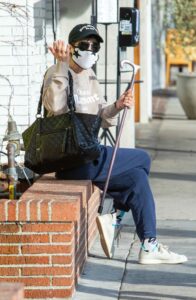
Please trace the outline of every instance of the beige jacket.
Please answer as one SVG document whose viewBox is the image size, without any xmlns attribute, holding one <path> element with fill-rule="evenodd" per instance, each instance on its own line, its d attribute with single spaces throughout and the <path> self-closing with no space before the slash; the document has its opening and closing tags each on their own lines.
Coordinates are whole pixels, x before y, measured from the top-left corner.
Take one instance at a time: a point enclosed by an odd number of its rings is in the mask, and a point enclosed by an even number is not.
<svg viewBox="0 0 196 300">
<path fill-rule="evenodd" d="M 117 125 L 117 115 L 119 111 L 114 104 L 108 105 L 101 94 L 99 84 L 95 74 L 92 69 L 85 70 L 78 74 L 77 74 L 70 69 L 70 71 L 73 77 L 73 86 L 74 98 L 76 106 L 76 111 L 81 113 L 98 114 L 102 117 L 102 127 L 107 127 Z M 45 107 L 49 113 L 49 115 L 58 115 L 64 113 L 68 111 L 67 102 L 67 98 L 69 86 L 68 81 L 68 65 L 63 62 L 58 62 L 57 64 L 50 67 L 47 71 L 44 80 L 44 85 L 43 96 L 42 100 Z"/>
</svg>

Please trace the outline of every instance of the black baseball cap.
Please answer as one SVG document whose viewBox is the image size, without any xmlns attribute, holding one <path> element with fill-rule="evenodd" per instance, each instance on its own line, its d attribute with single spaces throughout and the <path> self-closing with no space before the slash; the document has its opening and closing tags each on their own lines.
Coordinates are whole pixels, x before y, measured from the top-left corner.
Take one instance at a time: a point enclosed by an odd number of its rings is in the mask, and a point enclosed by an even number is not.
<svg viewBox="0 0 196 300">
<path fill-rule="evenodd" d="M 68 41 L 70 44 L 77 41 L 90 36 L 94 36 L 99 42 L 103 42 L 103 40 L 101 36 L 100 36 L 98 31 L 93 25 L 89 24 L 79 24 L 74 27 L 69 34 Z"/>
</svg>

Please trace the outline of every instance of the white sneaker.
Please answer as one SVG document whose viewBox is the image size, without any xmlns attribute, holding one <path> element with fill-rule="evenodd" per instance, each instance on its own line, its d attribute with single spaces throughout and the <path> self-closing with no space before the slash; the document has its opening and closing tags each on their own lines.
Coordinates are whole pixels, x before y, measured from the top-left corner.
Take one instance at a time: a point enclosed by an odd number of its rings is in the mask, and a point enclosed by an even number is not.
<svg viewBox="0 0 196 300">
<path fill-rule="evenodd" d="M 111 214 L 110 212 L 110 214 L 106 214 L 99 216 L 97 216 L 96 220 L 98 228 L 99 233 L 100 235 L 100 239 L 101 245 L 105 254 L 108 258 L 112 258 L 114 254 L 114 245 L 115 231 L 116 217 L 116 213 Z"/>
<path fill-rule="evenodd" d="M 141 248 L 139 254 L 139 258 L 138 262 L 141 264 L 176 264 L 185 262 L 188 260 L 186 256 L 177 254 L 168 250 L 168 247 L 161 244 L 157 244 L 157 248 L 156 250 L 147 252 Z"/>
</svg>

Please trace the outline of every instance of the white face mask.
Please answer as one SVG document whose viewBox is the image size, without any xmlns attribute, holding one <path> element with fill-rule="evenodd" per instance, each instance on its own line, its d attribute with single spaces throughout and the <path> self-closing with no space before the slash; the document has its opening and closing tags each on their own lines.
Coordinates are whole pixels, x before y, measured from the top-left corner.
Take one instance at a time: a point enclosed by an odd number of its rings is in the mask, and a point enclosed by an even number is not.
<svg viewBox="0 0 196 300">
<path fill-rule="evenodd" d="M 98 58 L 98 54 L 91 51 L 82 51 L 78 48 L 75 48 L 73 53 L 72 56 L 73 61 L 82 68 L 84 69 L 88 69 L 90 68 L 97 62 Z"/>
</svg>

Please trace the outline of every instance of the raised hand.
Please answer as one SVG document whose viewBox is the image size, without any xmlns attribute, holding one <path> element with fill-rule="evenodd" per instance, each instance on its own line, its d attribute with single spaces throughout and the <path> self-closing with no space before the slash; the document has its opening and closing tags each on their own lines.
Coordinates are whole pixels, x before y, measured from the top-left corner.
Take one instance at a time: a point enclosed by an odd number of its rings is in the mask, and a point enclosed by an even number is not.
<svg viewBox="0 0 196 300">
<path fill-rule="evenodd" d="M 63 40 L 58 40 L 53 42 L 53 45 L 48 47 L 51 52 L 55 58 L 59 61 L 65 62 L 69 63 L 70 53 L 70 45 L 65 46 L 65 44 Z"/>
</svg>

